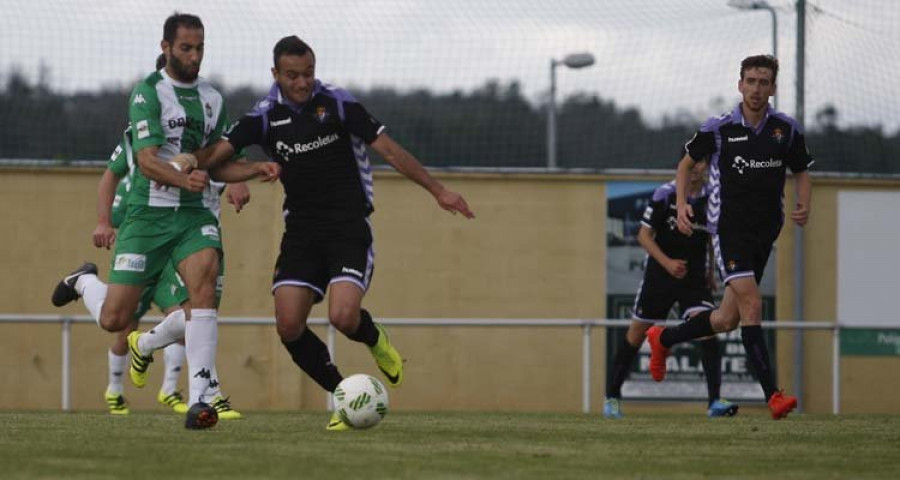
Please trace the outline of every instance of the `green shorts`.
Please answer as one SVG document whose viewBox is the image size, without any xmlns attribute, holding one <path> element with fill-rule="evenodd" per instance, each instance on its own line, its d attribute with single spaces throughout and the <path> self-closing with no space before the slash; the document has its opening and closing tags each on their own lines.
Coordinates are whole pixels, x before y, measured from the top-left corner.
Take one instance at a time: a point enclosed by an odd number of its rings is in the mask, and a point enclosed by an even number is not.
<svg viewBox="0 0 900 480">
<path fill-rule="evenodd" d="M 167 264 L 171 261 L 176 265 L 192 254 L 206 248 L 215 248 L 221 255 L 222 247 L 220 230 L 217 219 L 210 211 L 200 208 L 167 208 L 138 206 L 130 208 L 119 230 L 115 251 L 112 260 L 109 282 L 114 284 L 133 285 L 150 285 L 157 282 Z"/>
<path fill-rule="evenodd" d="M 154 303 L 163 313 L 170 308 L 180 305 L 189 300 L 189 295 L 185 285 L 178 272 L 173 261 L 166 265 L 157 283 L 147 286 L 143 291 L 138 308 L 133 317 L 135 321 L 139 321 L 147 312 Z M 216 308 L 220 305 L 224 284 L 224 259 L 220 259 L 216 288 Z"/>
</svg>

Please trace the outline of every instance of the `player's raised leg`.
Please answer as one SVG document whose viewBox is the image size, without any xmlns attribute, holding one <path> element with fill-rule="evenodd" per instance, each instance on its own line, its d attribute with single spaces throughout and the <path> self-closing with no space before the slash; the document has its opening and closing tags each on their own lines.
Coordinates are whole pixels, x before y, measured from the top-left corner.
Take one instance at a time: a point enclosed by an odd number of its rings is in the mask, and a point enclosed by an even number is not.
<svg viewBox="0 0 900 480">
<path fill-rule="evenodd" d="M 385 377 L 391 387 L 397 387 L 403 382 L 403 359 L 391 343 L 384 327 L 374 322 L 370 313 L 366 310 L 361 308 L 361 302 L 365 291 L 353 281 L 336 281 L 330 285 L 329 302 L 329 322 L 350 339 L 364 344 L 368 347 L 379 369 Z"/>
</svg>

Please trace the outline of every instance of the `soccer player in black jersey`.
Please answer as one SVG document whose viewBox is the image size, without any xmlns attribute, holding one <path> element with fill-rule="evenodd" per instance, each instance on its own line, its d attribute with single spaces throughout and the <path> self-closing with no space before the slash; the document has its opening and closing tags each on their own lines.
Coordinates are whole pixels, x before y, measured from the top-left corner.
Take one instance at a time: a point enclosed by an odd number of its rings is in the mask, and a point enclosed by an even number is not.
<svg viewBox="0 0 900 480">
<path fill-rule="evenodd" d="M 376 119 L 347 91 L 318 81 L 315 76 L 316 57 L 312 49 L 295 35 L 280 40 L 274 47 L 272 72 L 275 81 L 268 95 L 234 125 L 221 142 L 197 156 L 201 166 L 210 166 L 251 144 L 261 145 L 281 167 L 280 177 L 285 191 L 284 209 L 285 231 L 274 275 L 273 290 L 278 334 L 296 364 L 326 390 L 332 392 L 343 378 L 332 363 L 326 345 L 305 325 L 312 306 L 323 299 L 330 288 L 328 314 L 330 323 L 352 340 L 366 344 L 391 387 L 402 383 L 402 358 L 390 343 L 384 330 L 360 304 L 372 278 L 374 256 L 371 226 L 368 218 L 373 209 L 372 169 L 366 151 L 367 144 L 398 171 L 430 192 L 441 208 L 471 218 L 475 217 L 463 197 L 431 177 L 417 159 L 384 133 L 385 127 Z M 334 415 L 327 429 L 342 430 L 348 427 Z"/>
<path fill-rule="evenodd" d="M 771 108 L 767 100 L 775 93 L 778 62 L 773 56 L 759 55 L 742 60 L 738 85 L 743 100 L 734 110 L 708 120 L 686 145 L 687 153 L 679 163 L 677 177 L 678 229 L 691 235 L 693 210 L 687 200 L 686 189 L 690 170 L 697 161 L 709 156 L 710 194 L 707 210 L 707 226 L 712 237 L 717 268 L 726 288 L 721 307 L 710 312 L 701 312 L 674 328 L 653 327 L 647 332 L 651 348 L 651 373 L 658 382 L 665 377 L 665 359 L 671 346 L 680 342 L 742 327 L 741 333 L 749 364 L 761 385 L 772 416 L 776 420 L 786 417 L 797 405 L 796 397 L 786 395 L 776 387 L 768 352 L 762 336 L 761 296 L 758 288 L 767 259 L 784 223 L 783 200 L 786 168 L 791 168 L 798 200 L 789 217 L 799 226 L 805 225 L 809 217 L 811 196 L 811 181 L 807 170 L 813 161 L 808 151 L 802 129 L 794 119 Z"/>
<path fill-rule="evenodd" d="M 637 239 L 648 254 L 645 264 L 644 276 L 636 296 L 632 319 L 624 340 L 616 353 L 613 366 L 607 381 L 604 416 L 613 419 L 621 418 L 621 388 L 650 327 L 656 322 L 665 321 L 671 309 L 677 301 L 681 317 L 714 308 L 712 293 L 715 282 L 709 260 L 709 236 L 701 229 L 688 236 L 677 230 L 675 181 L 671 181 L 656 189 L 644 213 Z M 701 361 L 708 383 L 708 417 L 732 416 L 737 413 L 738 406 L 720 398 L 722 356 L 719 341 L 714 335 L 700 340 Z M 707 163 L 697 162 L 691 170 L 688 192 L 688 203 L 695 207 L 695 221 L 705 225 L 705 204 L 709 195 L 705 184 Z"/>
</svg>

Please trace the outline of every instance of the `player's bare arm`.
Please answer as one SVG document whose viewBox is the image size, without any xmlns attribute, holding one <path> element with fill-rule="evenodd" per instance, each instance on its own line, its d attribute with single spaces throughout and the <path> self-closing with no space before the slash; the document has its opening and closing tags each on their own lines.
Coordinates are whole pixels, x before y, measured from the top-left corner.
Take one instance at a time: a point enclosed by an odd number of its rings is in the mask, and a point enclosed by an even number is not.
<svg viewBox="0 0 900 480">
<path fill-rule="evenodd" d="M 98 223 L 92 235 L 94 247 L 109 249 L 114 243 L 116 234 L 111 222 L 111 211 L 115 196 L 115 192 L 121 177 L 108 169 L 103 172 L 98 188 L 98 196 L 97 207 Z"/>
<path fill-rule="evenodd" d="M 229 161 L 214 167 L 210 172 L 213 179 L 217 181 L 231 183 L 241 182 L 255 178 L 259 178 L 265 182 L 275 182 L 280 176 L 281 166 L 274 162 L 250 162 L 240 158 L 239 160 Z"/>
<path fill-rule="evenodd" d="M 808 171 L 803 171 L 798 173 L 794 173 L 794 179 L 797 196 L 797 203 L 794 210 L 790 214 L 792 220 L 799 226 L 804 226 L 808 221 L 811 205 L 811 179 Z"/>
<path fill-rule="evenodd" d="M 137 156 L 138 164 L 142 174 L 158 183 L 165 185 L 178 187 L 193 192 L 200 192 L 205 189 L 209 181 L 209 177 L 205 170 L 194 169 L 189 172 L 182 172 L 178 170 L 172 165 L 160 159 L 157 155 L 158 147 L 147 147 L 138 151 Z"/>
<path fill-rule="evenodd" d="M 642 224 L 637 237 L 638 242 L 652 258 L 656 260 L 672 277 L 679 279 L 684 278 L 687 273 L 687 261 L 679 259 L 673 259 L 664 253 L 655 239 L 655 235 L 654 230 Z"/>
<path fill-rule="evenodd" d="M 694 212 L 691 206 L 687 201 L 687 192 L 690 182 L 690 173 L 696 162 L 691 158 L 689 154 L 685 154 L 683 158 L 679 162 L 676 175 L 676 204 L 678 212 L 677 221 L 678 230 L 685 235 L 692 235 L 692 226 Z"/>
<path fill-rule="evenodd" d="M 198 162 L 198 168 L 204 169 L 209 171 L 230 159 L 234 156 L 235 151 L 232 145 L 224 139 L 220 139 L 214 143 L 194 152 Z"/>
<path fill-rule="evenodd" d="M 442 208 L 454 214 L 458 212 L 470 219 L 475 217 L 474 213 L 470 210 L 464 198 L 460 194 L 447 189 L 439 182 L 433 178 L 414 156 L 386 134 L 381 133 L 371 145 L 374 150 L 388 163 L 399 172 L 424 188 L 432 194 Z"/>
</svg>

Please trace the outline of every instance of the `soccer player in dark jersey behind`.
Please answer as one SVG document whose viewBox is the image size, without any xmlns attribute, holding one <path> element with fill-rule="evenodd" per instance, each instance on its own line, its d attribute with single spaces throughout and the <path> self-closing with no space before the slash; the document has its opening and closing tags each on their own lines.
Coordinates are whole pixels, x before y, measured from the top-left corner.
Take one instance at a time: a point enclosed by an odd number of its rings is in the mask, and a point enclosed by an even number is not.
<svg viewBox="0 0 900 480">
<path fill-rule="evenodd" d="M 638 241 L 648 254 L 645 264 L 644 276 L 635 299 L 631 322 L 623 342 L 618 349 L 607 381 L 604 414 L 606 418 L 618 419 L 622 417 L 621 402 L 621 390 L 648 330 L 654 323 L 664 321 L 677 301 L 681 318 L 714 307 L 712 294 L 715 283 L 712 272 L 712 263 L 709 259 L 709 237 L 704 231 L 706 220 L 705 209 L 708 193 L 705 183 L 707 164 L 699 161 L 691 170 L 688 192 L 688 203 L 695 207 L 696 221 L 704 226 L 704 230 L 699 230 L 688 236 L 677 230 L 677 219 L 675 181 L 668 182 L 655 190 L 642 218 Z M 718 339 L 713 335 L 698 342 L 707 383 L 708 403 L 707 416 L 712 417 L 734 416 L 739 406 L 720 398 L 722 352 Z"/>
<path fill-rule="evenodd" d="M 768 352 L 762 336 L 761 296 L 758 288 L 768 257 L 784 223 L 783 202 L 786 167 L 792 170 L 798 202 L 789 217 L 799 226 L 805 225 L 809 217 L 811 196 L 811 181 L 807 170 L 812 163 L 800 125 L 792 118 L 771 108 L 767 101 L 775 92 L 779 62 L 771 55 L 745 57 L 741 64 L 738 86 L 742 101 L 734 110 L 708 120 L 685 146 L 687 153 L 679 163 L 677 177 L 678 229 L 691 235 L 693 211 L 686 196 L 689 172 L 697 161 L 709 156 L 711 189 L 707 210 L 708 228 L 712 236 L 717 267 L 726 289 L 719 309 L 699 313 L 676 327 L 653 327 L 647 332 L 651 348 L 651 373 L 658 382 L 664 379 L 668 349 L 676 343 L 735 329 L 741 324 L 742 342 L 746 350 L 749 364 L 761 385 L 772 416 L 776 420 L 786 417 L 797 405 L 796 397 L 786 395 L 776 387 Z"/>
<path fill-rule="evenodd" d="M 222 141 L 196 154 L 201 168 L 210 168 L 249 145 L 260 145 L 282 168 L 280 176 L 285 192 L 283 211 L 285 228 L 273 281 L 277 333 L 296 364 L 327 391 L 333 392 L 342 379 L 325 345 L 306 325 L 312 305 L 323 300 L 330 287 L 328 315 L 330 323 L 350 339 L 367 345 L 389 384 L 396 388 L 403 380 L 403 360 L 389 341 L 385 331 L 360 304 L 371 280 L 374 264 L 373 238 L 369 217 L 373 210 L 373 175 L 366 149 L 368 144 L 392 167 L 430 192 L 441 208 L 472 219 L 474 215 L 461 195 L 447 189 L 430 175 L 417 159 L 383 132 L 385 128 L 348 91 L 319 82 L 315 76 L 316 57 L 310 46 L 296 36 L 287 36 L 274 46 L 272 74 L 275 80 L 268 95 L 234 125 Z M 334 414 L 327 428 L 332 431 L 349 428 Z"/>
</svg>

